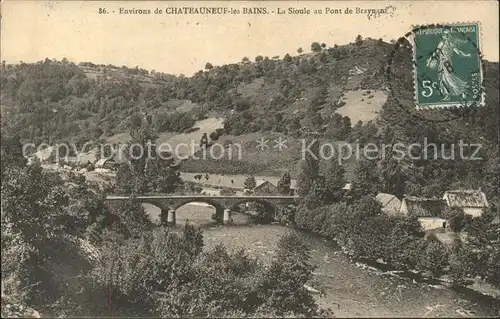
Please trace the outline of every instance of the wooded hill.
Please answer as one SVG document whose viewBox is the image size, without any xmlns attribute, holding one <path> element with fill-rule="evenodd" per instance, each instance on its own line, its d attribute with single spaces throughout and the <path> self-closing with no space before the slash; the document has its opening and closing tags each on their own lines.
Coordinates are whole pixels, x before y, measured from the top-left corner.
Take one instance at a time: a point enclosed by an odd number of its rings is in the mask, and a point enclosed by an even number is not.
<svg viewBox="0 0 500 319">
<path fill-rule="evenodd" d="M 138 125 L 144 113 L 152 115 L 155 132 L 183 132 L 190 129 L 196 121 L 207 117 L 222 116 L 225 121 L 221 139 L 233 140 L 238 136 L 247 141 L 257 133 L 284 136 L 292 140 L 305 137 L 304 132 L 318 131 L 322 140 L 330 141 L 404 143 L 423 143 L 424 136 L 429 143 L 450 145 L 462 139 L 466 143 L 482 143 L 481 161 L 418 160 L 398 163 L 407 182 L 413 185 L 409 193 L 432 194 L 448 187 L 485 187 L 490 197 L 499 192 L 492 180 L 499 172 L 497 147 L 499 122 L 498 75 L 498 63 L 484 62 L 484 84 L 486 92 L 486 106 L 481 108 L 465 108 L 450 110 L 414 111 L 414 91 L 411 48 L 408 42 L 390 43 L 372 39 L 363 39 L 359 36 L 352 44 L 331 47 L 315 42 L 311 44 L 311 53 L 286 54 L 283 58 L 258 56 L 251 61 L 247 56 L 238 63 L 216 66 L 207 62 L 206 67 L 190 77 L 170 75 L 142 69 L 83 63 L 77 65 L 66 60 L 58 61 L 45 60 L 32 64 L 2 65 L 1 85 L 2 107 L 2 136 L 18 134 L 23 142 L 42 143 L 98 141 L 129 130 L 131 126 Z M 292 149 L 259 165 L 260 156 L 249 156 L 235 168 L 241 173 L 257 173 L 274 163 L 276 168 L 293 170 L 299 154 Z M 223 172 L 224 168 L 235 165 L 205 163 L 202 170 Z M 194 171 L 199 164 L 186 162 L 184 168 Z"/>
</svg>

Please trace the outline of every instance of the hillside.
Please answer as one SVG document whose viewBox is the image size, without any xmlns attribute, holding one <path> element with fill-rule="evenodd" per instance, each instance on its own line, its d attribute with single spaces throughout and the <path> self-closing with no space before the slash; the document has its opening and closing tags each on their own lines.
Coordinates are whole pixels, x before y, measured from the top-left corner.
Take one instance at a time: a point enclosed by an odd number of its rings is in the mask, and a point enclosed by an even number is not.
<svg viewBox="0 0 500 319">
<path fill-rule="evenodd" d="M 152 128 L 159 140 L 175 144 L 192 140 L 197 143 L 202 133 L 218 132 L 213 138 L 227 147 L 233 143 L 244 144 L 244 159 L 187 161 L 183 165 L 183 171 L 229 174 L 265 174 L 278 176 L 288 170 L 296 177 L 297 162 L 300 158 L 300 139 L 312 136 L 307 132 L 318 131 L 320 140 L 331 144 L 398 142 L 409 144 L 423 141 L 424 136 L 431 142 L 449 145 L 462 139 L 468 143 L 481 143 L 484 160 L 476 163 L 458 161 L 454 163 L 417 161 L 401 163 L 408 175 L 415 175 L 414 168 L 418 167 L 420 181 L 415 176 L 412 183 L 424 185 L 429 179 L 439 181 L 440 187 L 454 185 L 480 187 L 496 159 L 498 130 L 498 63 L 485 62 L 486 106 L 482 108 L 427 111 L 414 111 L 411 49 L 406 41 L 398 45 L 368 38 L 344 45 L 320 48 L 315 47 L 315 52 L 294 56 L 286 55 L 281 59 L 256 56 L 253 63 L 245 57 L 240 63 L 217 66 L 207 63 L 206 68 L 189 77 L 169 75 L 141 69 L 86 63 L 75 64 L 68 61 L 42 61 L 32 64 L 6 65 L 2 67 L 1 84 L 2 133 L 7 135 L 18 134 L 23 142 L 41 143 L 74 142 L 80 145 L 88 141 L 122 143 L 128 141 L 128 132 L 146 114 L 152 117 Z M 287 148 L 279 152 L 269 142 L 270 148 L 261 152 L 256 147 L 256 140 L 263 137 L 271 141 L 280 136 L 288 140 Z M 348 180 L 352 177 L 355 161 L 349 158 L 346 162 Z"/>
</svg>

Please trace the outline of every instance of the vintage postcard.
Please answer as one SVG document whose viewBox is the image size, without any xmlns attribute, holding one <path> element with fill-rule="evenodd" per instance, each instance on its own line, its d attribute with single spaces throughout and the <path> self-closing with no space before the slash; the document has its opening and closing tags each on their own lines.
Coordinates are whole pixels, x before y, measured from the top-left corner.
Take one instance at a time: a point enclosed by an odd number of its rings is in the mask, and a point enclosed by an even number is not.
<svg viewBox="0 0 500 319">
<path fill-rule="evenodd" d="M 500 316 L 499 61 L 499 5 L 497 1 L 153 1 L 47 1 L 1 0 L 0 65 L 2 317 L 170 318 L 393 317 L 496 317 Z"/>
</svg>

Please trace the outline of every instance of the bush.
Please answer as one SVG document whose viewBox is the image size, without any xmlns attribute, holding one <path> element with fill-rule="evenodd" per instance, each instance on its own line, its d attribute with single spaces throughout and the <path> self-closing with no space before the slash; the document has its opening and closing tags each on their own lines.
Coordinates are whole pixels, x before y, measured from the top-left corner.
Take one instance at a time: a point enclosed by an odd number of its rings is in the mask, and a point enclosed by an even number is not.
<svg viewBox="0 0 500 319">
<path fill-rule="evenodd" d="M 442 273 L 443 269 L 448 263 L 448 253 L 445 247 L 441 243 L 436 240 L 430 240 L 427 245 L 427 246 L 420 256 L 419 268 L 423 270 L 430 271 L 434 277 L 439 277 Z"/>
<path fill-rule="evenodd" d="M 187 224 L 181 234 L 165 228 L 155 230 L 139 239 L 122 241 L 117 238 L 106 243 L 101 261 L 91 274 L 97 284 L 110 284 L 112 291 L 112 303 L 128 309 L 128 313 L 143 314 L 165 317 L 192 317 L 253 316 L 263 311 L 280 315 L 287 313 L 312 316 L 318 313 L 318 308 L 309 292 L 303 286 L 311 279 L 313 267 L 309 264 L 308 249 L 299 238 L 291 236 L 279 240 L 277 257 L 267 269 L 255 260 L 250 258 L 242 251 L 230 254 L 221 244 L 202 254 L 203 238 L 200 231 Z"/>
<path fill-rule="evenodd" d="M 455 232 L 460 232 L 468 227 L 472 224 L 473 219 L 471 215 L 466 214 L 462 211 L 450 218 L 449 221 L 450 229 Z"/>
</svg>

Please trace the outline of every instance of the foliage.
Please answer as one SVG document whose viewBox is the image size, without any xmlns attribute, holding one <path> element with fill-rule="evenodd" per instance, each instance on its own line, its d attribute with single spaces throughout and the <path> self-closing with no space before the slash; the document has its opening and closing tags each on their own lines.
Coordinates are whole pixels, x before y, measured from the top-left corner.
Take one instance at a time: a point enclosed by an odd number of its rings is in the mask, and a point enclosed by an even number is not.
<svg viewBox="0 0 500 319">
<path fill-rule="evenodd" d="M 1 138 L 1 145 L 0 143 L 1 151 L 1 166 L 2 178 L 5 168 L 9 166 L 23 167 L 26 165 L 27 161 L 24 156 L 22 147 L 19 135 L 7 136 L 2 133 Z"/>
<path fill-rule="evenodd" d="M 182 233 L 178 234 L 165 228 L 155 230 L 135 240 L 122 242 L 114 240 L 107 243 L 105 254 L 93 272 L 93 278 L 98 283 L 111 283 L 113 302 L 127 307 L 136 312 L 142 309 L 151 309 L 151 313 L 164 317 L 218 317 L 238 314 L 238 316 L 252 316 L 260 312 L 281 314 L 289 312 L 299 315 L 304 314 L 314 315 L 318 310 L 313 298 L 303 286 L 311 278 L 313 267 L 308 263 L 309 257 L 307 249 L 298 238 L 292 236 L 279 240 L 276 260 L 267 268 L 249 257 L 242 251 L 230 253 L 221 245 L 216 246 L 207 252 L 202 253 L 203 239 L 200 231 L 187 224 Z"/>
<path fill-rule="evenodd" d="M 291 177 L 289 172 L 285 172 L 280 179 L 277 184 L 278 191 L 282 194 L 286 195 L 290 195 L 291 193 L 291 187 L 290 189 L 291 183 Z"/>
<path fill-rule="evenodd" d="M 345 186 L 346 182 L 344 177 L 345 173 L 345 168 L 335 159 L 329 161 L 325 161 L 325 162 L 321 170 L 323 176 L 325 176 L 325 181 L 331 201 L 336 201 L 341 198 L 343 193 L 342 188 Z"/>
<path fill-rule="evenodd" d="M 466 283 L 467 279 L 473 277 L 474 270 L 478 261 L 476 255 L 470 246 L 463 243 L 457 236 L 454 241 L 449 260 L 450 266 L 450 274 L 453 281 L 457 284 L 461 285 Z"/>
<path fill-rule="evenodd" d="M 325 181 L 324 176 L 317 176 L 312 182 L 309 191 L 305 197 L 303 198 L 303 202 L 308 208 L 313 209 L 324 205 L 329 200 L 332 198 L 329 195 L 329 190 Z"/>
<path fill-rule="evenodd" d="M 498 268 L 498 264 L 500 260 L 500 226 L 488 220 L 488 218 L 480 217 L 474 219 L 468 228 L 468 233 L 464 240 L 457 238 L 450 254 L 450 273 L 456 284 L 463 284 L 466 279 L 478 276 L 497 287 L 499 287 L 500 270 Z"/>
<path fill-rule="evenodd" d="M 298 190 L 298 195 L 303 197 L 308 194 L 313 182 L 319 175 L 319 140 L 314 140 L 309 143 L 309 148 L 310 152 L 306 150 L 303 155 L 303 159 L 300 164 L 300 168 L 299 177 L 297 182 Z"/>
<path fill-rule="evenodd" d="M 244 188 L 245 189 L 251 192 L 252 191 L 255 189 L 256 185 L 256 180 L 254 176 L 252 175 L 246 178 L 243 184 Z"/>
<path fill-rule="evenodd" d="M 158 137 L 151 130 L 150 126 L 151 121 L 147 116 L 142 119 L 138 119 L 132 127 L 132 136 L 136 144 L 134 145 L 125 145 L 125 154 L 131 154 L 130 158 L 128 163 L 120 165 L 116 175 L 116 192 L 124 194 L 140 194 L 156 192 L 157 193 L 172 193 L 182 185 L 182 181 L 177 166 L 173 165 L 174 159 L 171 155 L 162 153 L 150 142 Z M 143 152 L 140 152 L 138 145 L 142 147 Z"/>
<path fill-rule="evenodd" d="M 425 249 L 422 253 L 419 263 L 419 268 L 430 271 L 434 277 L 439 277 L 442 273 L 444 268 L 448 263 L 448 253 L 443 245 L 437 241 L 432 240 L 434 241 L 430 241 Z"/>
<path fill-rule="evenodd" d="M 282 209 L 276 217 L 276 220 L 282 225 L 295 225 L 295 221 L 296 211 L 297 207 L 294 205 L 288 205 Z"/>
<path fill-rule="evenodd" d="M 313 42 L 311 45 L 311 51 L 315 52 L 319 52 L 323 49 L 322 48 L 319 42 Z"/>
<path fill-rule="evenodd" d="M 454 232 L 460 232 L 468 227 L 472 222 L 472 216 L 468 214 L 466 214 L 462 211 L 460 211 L 460 212 L 451 217 L 448 221 L 449 223 L 450 229 Z"/>
<path fill-rule="evenodd" d="M 109 205 L 108 227 L 118 234 L 122 235 L 125 239 L 132 238 L 139 238 L 145 232 L 152 228 L 152 224 L 140 202 L 136 200 L 132 197 L 129 201 L 120 202 Z"/>
<path fill-rule="evenodd" d="M 349 117 L 345 116 L 344 117 L 337 113 L 334 113 L 331 117 L 329 121 L 327 129 L 325 135 L 329 138 L 342 141 L 348 139 L 350 135 L 352 127 L 351 126 L 351 121 Z"/>
<path fill-rule="evenodd" d="M 355 43 L 356 45 L 360 45 L 362 43 L 363 39 L 361 35 L 357 35 L 356 40 L 355 38 Z"/>
<path fill-rule="evenodd" d="M 90 227 L 103 211 L 102 198 L 91 191 L 91 186 L 83 179 L 76 176 L 69 176 L 68 186 L 57 174 L 44 172 L 38 164 L 22 167 L 9 164 L 5 169 L 2 183 L 2 293 L 35 307 L 53 308 L 53 314 L 59 314 L 67 304 L 60 307 L 61 303 L 79 298 L 76 287 L 82 283 L 82 277 L 91 267 L 88 257 L 81 249 L 75 236 L 79 236 L 86 227 Z"/>
<path fill-rule="evenodd" d="M 308 281 L 312 279 L 312 272 L 315 268 L 309 262 L 310 258 L 309 249 L 297 235 L 291 234 L 281 238 L 278 243 L 277 257 L 263 275 L 263 279 L 259 284 L 259 291 L 258 298 L 264 302 L 259 309 L 270 310 L 280 316 L 288 312 L 294 313 L 296 315 L 314 316 L 317 312 L 317 306 L 313 298 L 304 286 Z"/>
<path fill-rule="evenodd" d="M 377 161 L 362 158 L 356 162 L 356 166 L 354 170 L 353 185 L 353 191 L 352 189 L 353 196 L 358 197 L 358 198 L 367 195 L 376 195 L 380 188 L 380 183 L 378 174 L 377 169 Z"/>
</svg>

